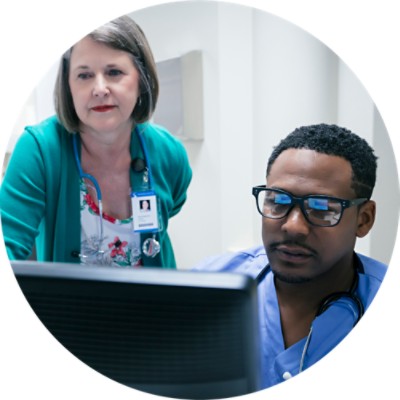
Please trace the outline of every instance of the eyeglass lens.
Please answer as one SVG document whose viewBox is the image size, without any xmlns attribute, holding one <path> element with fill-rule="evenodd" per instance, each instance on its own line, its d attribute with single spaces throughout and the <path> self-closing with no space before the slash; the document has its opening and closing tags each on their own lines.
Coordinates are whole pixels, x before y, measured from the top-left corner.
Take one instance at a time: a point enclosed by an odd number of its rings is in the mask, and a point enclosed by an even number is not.
<svg viewBox="0 0 400 400">
<path fill-rule="evenodd" d="M 259 212 L 265 217 L 275 219 L 283 218 L 287 215 L 296 203 L 299 203 L 306 218 L 310 223 L 320 226 L 331 226 L 337 224 L 341 217 L 342 209 L 341 201 L 335 199 L 319 197 L 309 197 L 296 201 L 291 195 L 268 189 L 259 192 L 257 198 Z"/>
</svg>

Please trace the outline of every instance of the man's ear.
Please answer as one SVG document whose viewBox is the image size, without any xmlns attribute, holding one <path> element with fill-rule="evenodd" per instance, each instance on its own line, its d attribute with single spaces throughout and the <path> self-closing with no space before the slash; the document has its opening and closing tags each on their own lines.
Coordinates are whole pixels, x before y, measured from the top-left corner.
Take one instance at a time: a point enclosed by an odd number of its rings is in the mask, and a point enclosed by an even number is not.
<svg viewBox="0 0 400 400">
<path fill-rule="evenodd" d="M 361 206 L 358 212 L 357 230 L 356 233 L 357 237 L 361 238 L 367 235 L 373 226 L 375 220 L 376 208 L 376 204 L 373 200 L 369 200 Z"/>
</svg>

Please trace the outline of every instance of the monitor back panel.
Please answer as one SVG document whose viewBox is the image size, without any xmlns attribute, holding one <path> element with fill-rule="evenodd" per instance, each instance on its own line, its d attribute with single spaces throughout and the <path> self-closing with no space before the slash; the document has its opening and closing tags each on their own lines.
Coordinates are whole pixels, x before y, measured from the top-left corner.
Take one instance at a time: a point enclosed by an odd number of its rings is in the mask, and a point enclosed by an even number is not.
<svg viewBox="0 0 400 400">
<path fill-rule="evenodd" d="M 149 393 L 178 398 L 209 399 L 235 396 L 253 392 L 258 389 L 259 376 L 258 359 L 259 355 L 258 338 L 257 299 L 255 282 L 245 276 L 153 269 L 125 270 L 64 265 L 39 264 L 32 268 L 19 261 L 12 265 L 19 284 L 32 308 L 46 327 L 62 345 L 82 361 L 100 373 L 120 383 Z"/>
</svg>

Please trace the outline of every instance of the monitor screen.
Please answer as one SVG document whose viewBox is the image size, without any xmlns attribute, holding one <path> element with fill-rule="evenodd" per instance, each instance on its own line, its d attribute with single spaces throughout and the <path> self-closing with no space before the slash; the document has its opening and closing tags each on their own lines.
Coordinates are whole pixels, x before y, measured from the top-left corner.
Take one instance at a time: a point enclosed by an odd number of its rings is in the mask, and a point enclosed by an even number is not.
<svg viewBox="0 0 400 400">
<path fill-rule="evenodd" d="M 214 399 L 238 396 L 259 390 L 260 352 L 258 326 L 257 287 L 256 282 L 248 276 L 230 273 L 204 272 L 155 268 L 128 269 L 58 263 L 45 263 L 26 261 L 13 261 L 12 266 L 18 282 L 28 302 L 40 320 L 58 341 L 81 361 L 100 373 L 120 383 L 145 392 L 168 397 L 192 399 Z"/>
</svg>

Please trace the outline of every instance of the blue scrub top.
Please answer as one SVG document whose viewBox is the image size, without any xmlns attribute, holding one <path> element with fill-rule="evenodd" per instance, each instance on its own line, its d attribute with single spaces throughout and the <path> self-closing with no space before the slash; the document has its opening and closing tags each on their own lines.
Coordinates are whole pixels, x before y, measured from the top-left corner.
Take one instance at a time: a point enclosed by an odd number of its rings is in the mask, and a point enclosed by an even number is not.
<svg viewBox="0 0 400 400">
<path fill-rule="evenodd" d="M 261 373 L 262 389 L 275 385 L 299 373 L 302 354 L 306 344 L 307 336 L 285 350 L 278 303 L 273 276 L 270 268 L 259 282 L 258 291 L 260 329 L 261 347 L 262 351 L 261 360 L 262 369 Z M 335 302 L 323 313 L 314 319 L 307 351 L 304 357 L 302 370 L 306 369 L 317 362 L 335 347 L 351 330 L 358 316 L 354 303 L 350 300 L 341 299 Z M 233 254 L 225 254 L 206 259 L 200 264 L 195 266 L 194 270 L 243 273 L 256 278 L 268 264 L 268 259 L 262 246 L 258 246 Z M 359 272 L 359 282 L 355 293 L 362 302 L 366 311 L 379 288 L 387 269 L 387 265 L 357 253 L 362 266 L 363 272 Z"/>
</svg>

